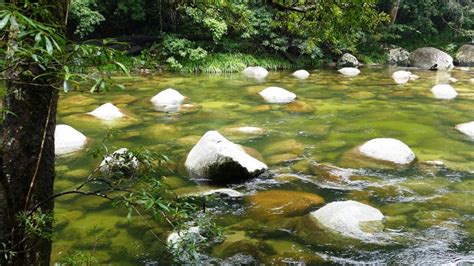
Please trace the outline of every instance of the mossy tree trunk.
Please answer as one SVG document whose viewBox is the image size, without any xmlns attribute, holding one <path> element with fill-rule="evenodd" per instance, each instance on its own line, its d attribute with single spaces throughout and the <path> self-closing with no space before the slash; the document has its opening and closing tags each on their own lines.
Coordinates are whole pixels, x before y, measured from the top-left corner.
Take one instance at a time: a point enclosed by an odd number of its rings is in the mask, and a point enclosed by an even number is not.
<svg viewBox="0 0 474 266">
<path fill-rule="evenodd" d="M 3 101 L 4 112 L 1 136 L 2 140 L 2 151 L 0 178 L 0 242 L 6 243 L 5 250 L 12 252 L 9 260 L 5 260 L 4 255 L 0 259 L 0 264 L 23 265 L 50 265 L 51 239 L 42 235 L 31 234 L 22 226 L 18 215 L 22 213 L 28 213 L 31 208 L 41 202 L 45 201 L 53 195 L 54 171 L 54 134 L 56 123 L 56 114 L 58 94 L 55 81 L 49 77 L 59 77 L 58 70 L 49 67 L 46 71 L 40 68 L 31 60 L 23 60 L 19 63 L 11 64 L 15 56 L 13 53 L 12 58 L 7 58 L 7 88 Z M 39 0 L 40 5 L 51 12 L 60 32 L 63 32 L 69 0 Z M 54 205 L 52 201 L 47 201 L 40 209 L 41 213 L 52 214 Z M 42 228 L 44 233 L 52 233 L 52 222 L 48 218 Z M 23 1 L 9 0 L 10 4 L 23 5 Z M 45 78 L 33 78 L 45 74 Z M 8 42 L 15 42 L 13 38 Z M 48 24 L 52 21 L 43 21 Z M 31 72 L 33 75 L 25 75 Z"/>
</svg>

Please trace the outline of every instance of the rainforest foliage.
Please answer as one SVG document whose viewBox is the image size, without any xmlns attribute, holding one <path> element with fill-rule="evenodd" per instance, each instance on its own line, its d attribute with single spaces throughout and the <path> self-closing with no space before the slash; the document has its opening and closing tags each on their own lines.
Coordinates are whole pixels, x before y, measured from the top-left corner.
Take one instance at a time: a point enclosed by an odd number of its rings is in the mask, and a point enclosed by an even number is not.
<svg viewBox="0 0 474 266">
<path fill-rule="evenodd" d="M 472 0 L 431 0 L 417 1 L 395 0 L 281 1 L 177 1 L 133 0 L 73 0 L 71 8 L 71 22 L 69 26 L 69 36 L 78 40 L 99 39 L 135 35 L 136 39 L 141 35 L 155 38 L 142 38 L 142 42 L 131 43 L 130 51 L 139 51 L 140 57 L 131 62 L 138 66 L 149 68 L 165 66 L 167 69 L 192 72 L 197 71 L 212 72 L 235 71 L 250 63 L 256 62 L 270 69 L 295 67 L 302 65 L 318 65 L 334 58 L 345 52 L 359 53 L 369 56 L 364 60 L 369 62 L 373 59 L 383 60 L 383 49 L 389 44 L 401 45 L 411 49 L 414 42 L 438 47 L 450 51 L 457 48 L 452 42 L 460 43 L 469 41 L 473 37 L 474 9 Z"/>
</svg>

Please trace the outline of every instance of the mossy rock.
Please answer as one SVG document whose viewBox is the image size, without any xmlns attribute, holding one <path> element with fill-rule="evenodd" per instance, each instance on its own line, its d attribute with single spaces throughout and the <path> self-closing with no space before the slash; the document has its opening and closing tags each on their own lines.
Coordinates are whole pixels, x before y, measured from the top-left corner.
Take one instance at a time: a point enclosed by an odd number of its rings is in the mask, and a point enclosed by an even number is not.
<svg viewBox="0 0 474 266">
<path fill-rule="evenodd" d="M 288 104 L 283 107 L 283 110 L 287 112 L 296 113 L 313 113 L 315 110 L 314 106 L 306 102 L 302 101 L 296 101 Z"/>
<path fill-rule="evenodd" d="M 293 139 L 288 139 L 290 140 L 284 140 L 275 142 L 268 145 L 264 148 L 263 153 L 263 154 L 268 155 L 272 155 L 288 153 L 294 154 L 299 156 L 303 154 L 305 148 L 304 144 Z"/>
<path fill-rule="evenodd" d="M 163 124 L 155 124 L 144 129 L 141 132 L 142 137 L 149 139 L 153 139 L 157 141 L 165 141 L 174 140 L 180 136 L 180 134 L 179 130 L 175 127 L 171 125 Z"/>
<path fill-rule="evenodd" d="M 416 224 L 421 227 L 425 227 L 426 228 L 443 224 L 444 223 L 448 222 L 451 220 L 458 220 L 460 219 L 460 215 L 454 211 L 444 210 L 421 210 L 414 214 L 414 218 L 418 220 L 417 221 Z"/>
<path fill-rule="evenodd" d="M 438 191 L 444 189 L 450 185 L 450 182 L 444 178 L 439 178 L 433 178 L 413 179 L 401 183 L 398 185 L 404 186 L 412 190 L 421 195 L 430 195 L 434 194 Z"/>
<path fill-rule="evenodd" d="M 474 198 L 471 191 L 469 192 L 453 192 L 442 195 L 431 199 L 428 202 L 438 207 L 442 208 L 446 208 L 446 207 L 461 211 L 472 212 L 474 204 Z"/>
<path fill-rule="evenodd" d="M 267 164 L 272 165 L 276 165 L 294 161 L 299 159 L 299 157 L 297 155 L 289 153 L 284 153 L 286 154 L 280 154 L 269 156 L 266 160 Z"/>
<path fill-rule="evenodd" d="M 252 217 L 258 217 L 261 219 L 275 219 L 281 217 L 285 217 L 303 215 L 309 212 L 313 207 L 322 205 L 325 201 L 321 196 L 311 193 L 295 191 L 277 190 L 269 190 L 267 191 L 261 191 L 245 198 L 245 202 L 249 207 L 249 212 Z"/>
<path fill-rule="evenodd" d="M 272 106 L 270 105 L 259 105 L 254 107 L 250 109 L 249 108 L 249 112 L 253 113 L 257 113 L 270 111 L 272 110 Z"/>
</svg>

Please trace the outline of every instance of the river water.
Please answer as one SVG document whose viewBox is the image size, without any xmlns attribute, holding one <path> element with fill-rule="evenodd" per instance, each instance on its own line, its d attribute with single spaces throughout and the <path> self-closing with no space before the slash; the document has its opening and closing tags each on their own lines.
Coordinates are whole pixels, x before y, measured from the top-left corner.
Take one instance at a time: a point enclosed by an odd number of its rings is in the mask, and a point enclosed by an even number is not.
<svg viewBox="0 0 474 266">
<path fill-rule="evenodd" d="M 222 204 L 211 209 L 226 238 L 223 243 L 218 243 L 208 252 L 217 259 L 238 261 L 253 260 L 260 263 L 290 264 L 351 263 L 419 263 L 434 264 L 474 262 L 474 140 L 455 130 L 454 125 L 474 120 L 474 84 L 468 80 L 474 77 L 474 70 L 455 69 L 451 73 L 413 70 L 421 78 L 403 85 L 396 85 L 391 78 L 392 68 L 364 68 L 359 76 L 351 78 L 343 76 L 333 69 L 310 71 L 311 75 L 307 80 L 297 80 L 288 72 L 271 72 L 265 80 L 258 81 L 239 75 L 199 75 L 155 74 L 146 76 L 116 77 L 116 81 L 124 83 L 127 90 L 95 94 L 74 91 L 61 96 L 59 103 L 58 124 L 68 124 L 85 134 L 89 140 L 85 149 L 57 159 L 56 193 L 67 190 L 79 183 L 100 163 L 100 158 L 94 158 L 87 152 L 101 145 L 108 127 L 118 130 L 109 143 L 113 148 L 146 148 L 169 156 L 177 165 L 176 172 L 162 181 L 178 194 L 198 189 L 197 183 L 189 179 L 182 166 L 188 152 L 206 131 L 217 130 L 231 141 L 256 150 L 261 160 L 268 164 L 271 175 L 230 186 L 244 194 L 243 199 L 223 199 Z M 104 200 L 93 197 L 69 196 L 56 200 L 56 223 L 52 257 L 54 262 L 81 251 L 84 256 L 94 255 L 98 263 L 118 265 L 142 265 L 148 262 L 167 262 L 162 256 L 162 245 L 151 235 L 149 226 L 139 220 L 128 224 L 125 212 Z M 386 239 L 379 241 L 362 241 L 342 236 L 314 225 L 308 214 L 327 203 L 342 200 L 356 200 L 378 208 L 385 216 L 383 233 Z M 353 154 L 354 148 L 371 139 L 380 137 L 396 138 L 407 144 L 417 156 L 416 163 L 408 167 L 389 167 L 359 161 Z M 166 113 L 155 111 L 149 99 L 168 86 L 188 97 L 186 101 L 200 107 L 192 112 Z M 280 86 L 297 94 L 298 104 L 288 105 L 266 104 L 257 92 L 269 86 Z M 116 123 L 106 123 L 86 114 L 107 101 L 116 104 L 128 117 Z M 448 77 L 458 78 L 458 82 L 451 84 L 460 93 L 455 100 L 436 100 L 429 91 L 433 85 L 447 82 Z M 263 134 L 249 135 L 236 133 L 229 129 L 244 126 L 260 127 L 265 130 Z M 154 228 L 165 239 L 169 232 Z M 442 161 L 444 165 L 433 165 L 426 161 Z"/>
</svg>

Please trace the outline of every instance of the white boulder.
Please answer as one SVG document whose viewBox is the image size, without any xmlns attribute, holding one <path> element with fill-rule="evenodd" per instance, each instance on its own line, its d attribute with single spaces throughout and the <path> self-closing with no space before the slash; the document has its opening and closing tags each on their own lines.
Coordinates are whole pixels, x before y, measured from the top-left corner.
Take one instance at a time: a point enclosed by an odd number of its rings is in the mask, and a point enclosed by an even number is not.
<svg viewBox="0 0 474 266">
<path fill-rule="evenodd" d="M 397 71 L 392 74 L 392 77 L 395 82 L 395 83 L 400 84 L 404 84 L 408 82 L 409 81 L 412 74 L 411 72 L 407 71 L 406 71 L 400 70 L 402 71 Z"/>
<path fill-rule="evenodd" d="M 458 79 L 451 77 L 450 77 L 446 80 L 452 83 L 456 83 L 458 80 Z"/>
<path fill-rule="evenodd" d="M 390 138 L 377 138 L 368 141 L 359 147 L 359 151 L 364 155 L 374 159 L 380 160 L 387 161 L 398 164 L 409 164 L 414 160 L 416 156 L 408 146 L 404 143 L 396 139 Z"/>
<path fill-rule="evenodd" d="M 109 121 L 119 119 L 123 117 L 124 115 L 118 108 L 111 103 L 106 103 L 97 108 L 91 112 L 87 113 L 89 114 L 96 117 L 96 118 Z"/>
<path fill-rule="evenodd" d="M 263 97 L 266 102 L 271 103 L 288 103 L 293 102 L 296 98 L 296 94 L 293 93 L 285 89 L 278 87 L 268 87 L 263 90 L 259 92 L 259 95 Z"/>
<path fill-rule="evenodd" d="M 268 74 L 268 72 L 265 68 L 257 66 L 258 67 L 248 67 L 243 70 L 243 73 L 245 76 L 257 79 L 264 79 Z"/>
<path fill-rule="evenodd" d="M 204 135 L 192 149 L 187 156 L 185 163 L 185 167 L 189 174 L 193 178 L 208 178 L 214 181 L 221 182 L 232 182 L 255 177 L 267 170 L 268 166 L 249 155 L 238 145 L 231 142 L 224 137 L 217 131 L 207 131 Z"/>
<path fill-rule="evenodd" d="M 436 99 L 443 99 L 447 100 L 456 98 L 457 94 L 456 90 L 451 86 L 446 84 L 440 84 L 442 85 L 437 85 L 432 88 L 431 91 Z"/>
<path fill-rule="evenodd" d="M 216 194 L 220 195 L 224 195 L 231 198 L 236 198 L 243 197 L 243 194 L 233 189 L 225 188 L 220 188 L 218 189 L 214 189 L 202 191 L 194 193 L 190 193 L 186 195 L 189 196 L 206 196 Z"/>
<path fill-rule="evenodd" d="M 324 226 L 350 237 L 363 238 L 370 236 L 372 234 L 365 231 L 364 228 L 369 222 L 381 224 L 384 216 L 378 209 L 356 201 L 349 200 L 347 201 L 332 202 L 317 210 L 311 213 L 312 216 Z"/>
<path fill-rule="evenodd" d="M 474 83 L 474 78 L 471 78 L 470 81 L 472 83 Z"/>
<path fill-rule="evenodd" d="M 455 128 L 459 131 L 468 136 L 474 138 L 474 121 L 469 122 L 456 125 Z"/>
<path fill-rule="evenodd" d="M 298 70 L 294 72 L 293 71 L 292 75 L 297 78 L 300 79 L 307 79 L 310 75 L 310 73 L 308 71 L 304 70 Z"/>
<path fill-rule="evenodd" d="M 178 111 L 179 108 L 185 99 L 186 98 L 182 94 L 175 90 L 171 88 L 168 88 L 160 92 L 151 99 L 151 101 L 157 111 L 168 112 L 173 112 Z"/>
<path fill-rule="evenodd" d="M 126 148 L 121 148 L 104 158 L 99 167 L 101 172 L 105 174 L 112 174 L 119 171 L 122 173 L 131 173 L 137 170 L 139 165 L 138 159 Z"/>
<path fill-rule="evenodd" d="M 350 67 L 345 67 L 340 69 L 337 71 L 346 76 L 347 76 L 351 77 L 356 76 L 360 74 L 360 70 L 356 68 Z"/>
<path fill-rule="evenodd" d="M 415 74 L 411 74 L 409 80 L 410 78 L 410 82 L 411 81 L 419 79 L 419 76 Z"/>
<path fill-rule="evenodd" d="M 83 148 L 86 143 L 87 139 L 85 135 L 70 126 L 61 124 L 56 126 L 54 137 L 55 137 L 55 155 L 61 155 L 71 153 L 79 150 Z"/>
</svg>

